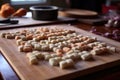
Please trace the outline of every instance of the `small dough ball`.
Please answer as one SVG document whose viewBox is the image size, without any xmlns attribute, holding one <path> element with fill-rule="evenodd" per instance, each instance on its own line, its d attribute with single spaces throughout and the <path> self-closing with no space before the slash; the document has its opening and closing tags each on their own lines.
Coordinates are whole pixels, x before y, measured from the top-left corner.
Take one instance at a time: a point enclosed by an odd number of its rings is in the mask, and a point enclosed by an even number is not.
<svg viewBox="0 0 120 80">
<path fill-rule="evenodd" d="M 74 65 L 74 63 L 72 59 L 67 59 L 64 61 L 60 61 L 59 64 L 61 69 L 70 68 L 68 67 L 73 67 Z"/>
<path fill-rule="evenodd" d="M 32 64 L 38 64 L 38 61 L 36 57 L 34 56 L 30 57 L 29 58 L 29 63 Z"/>
<path fill-rule="evenodd" d="M 33 50 L 31 46 L 24 46 L 23 48 L 23 52 L 31 52 Z"/>
<path fill-rule="evenodd" d="M 25 46 L 21 45 L 19 46 L 18 47 L 18 51 L 23 52 L 23 47 Z"/>
<path fill-rule="evenodd" d="M 53 66 L 58 66 L 60 61 L 62 60 L 61 57 L 56 57 L 54 58 L 50 58 L 49 60 L 49 64 Z"/>
<path fill-rule="evenodd" d="M 35 56 L 39 59 L 44 59 L 44 55 L 41 53 L 35 53 Z"/>
<path fill-rule="evenodd" d="M 65 61 L 60 61 L 59 64 L 60 68 L 63 69 L 67 68 L 68 66 L 67 62 Z"/>
<path fill-rule="evenodd" d="M 34 54 L 30 52 L 26 54 L 27 58 L 29 59 L 29 63 L 32 64 L 38 64 L 38 61 L 35 55 L 36 54 Z"/>
<path fill-rule="evenodd" d="M 88 53 L 84 53 L 86 54 L 81 55 L 81 59 L 84 60 L 88 60 L 92 58 L 92 54 Z"/>
</svg>

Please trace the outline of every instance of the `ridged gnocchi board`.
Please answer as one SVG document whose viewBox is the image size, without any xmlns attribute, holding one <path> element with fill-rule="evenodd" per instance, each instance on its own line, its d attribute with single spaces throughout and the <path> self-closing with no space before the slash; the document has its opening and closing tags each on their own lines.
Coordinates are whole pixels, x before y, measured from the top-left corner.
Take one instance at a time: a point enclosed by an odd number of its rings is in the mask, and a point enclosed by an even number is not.
<svg viewBox="0 0 120 80">
<path fill-rule="evenodd" d="M 76 31 L 81 34 L 88 36 L 94 36 L 98 38 L 99 40 L 104 42 L 108 44 L 116 47 L 118 52 L 110 54 L 109 55 L 97 56 L 94 57 L 94 60 L 90 61 L 85 61 L 81 60 L 77 62 L 76 63 L 74 67 L 75 68 L 65 69 L 61 69 L 58 67 L 50 66 L 48 63 L 48 61 L 40 61 L 38 65 L 30 65 L 27 58 L 26 57 L 25 53 L 22 53 L 17 50 L 17 46 L 15 40 L 6 39 L 2 38 L 0 38 L 0 49 L 2 53 L 7 60 L 10 64 L 14 70 L 20 78 L 22 80 L 42 80 L 46 79 L 55 80 L 62 80 L 71 79 L 80 76 L 84 75 L 97 71 L 114 66 L 120 64 L 120 47 L 120 43 L 103 37 L 96 35 L 80 29 L 74 26 L 70 26 L 65 24 L 61 25 L 57 25 L 45 26 L 46 27 L 55 27 L 68 29 L 72 29 Z M 5 30 L 1 30 L 0 32 L 4 32 L 20 30 L 20 28 L 18 29 Z M 33 27 L 33 28 L 37 28 L 38 27 Z M 22 29 L 27 29 L 25 28 L 21 28 Z M 37 26 L 39 27 L 41 26 Z"/>
</svg>

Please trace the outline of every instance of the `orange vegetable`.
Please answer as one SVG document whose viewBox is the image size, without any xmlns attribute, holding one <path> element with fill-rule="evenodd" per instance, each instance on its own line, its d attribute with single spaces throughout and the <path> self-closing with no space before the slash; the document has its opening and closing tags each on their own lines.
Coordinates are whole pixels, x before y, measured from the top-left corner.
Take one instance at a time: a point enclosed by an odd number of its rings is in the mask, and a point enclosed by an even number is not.
<svg viewBox="0 0 120 80">
<path fill-rule="evenodd" d="M 9 6 L 11 5 L 8 3 L 6 3 L 1 6 L 1 10 L 3 10 Z"/>
<path fill-rule="evenodd" d="M 23 8 L 21 8 L 17 10 L 12 16 L 22 17 L 22 16 L 26 15 L 27 12 L 28 11 Z"/>
<path fill-rule="evenodd" d="M 7 4 L 4 4 L 1 6 L 0 15 L 1 16 L 5 18 L 6 18 L 12 15 L 15 11 L 13 7 L 11 7 L 9 3 L 5 3 Z"/>
</svg>

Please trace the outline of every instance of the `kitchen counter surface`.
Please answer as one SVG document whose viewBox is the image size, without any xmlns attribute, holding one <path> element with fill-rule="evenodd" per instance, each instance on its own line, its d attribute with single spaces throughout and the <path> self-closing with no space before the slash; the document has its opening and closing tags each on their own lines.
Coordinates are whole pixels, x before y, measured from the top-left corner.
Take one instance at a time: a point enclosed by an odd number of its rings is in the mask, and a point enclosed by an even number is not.
<svg viewBox="0 0 120 80">
<path fill-rule="evenodd" d="M 105 69 L 91 73 L 87 75 L 83 76 L 81 76 L 74 79 L 77 80 L 75 79 L 89 80 L 87 79 L 96 80 L 119 80 L 120 78 L 119 79 L 120 73 L 120 65 L 116 65 L 118 66 L 113 66 L 107 69 Z M 88 24 L 84 24 L 80 22 L 76 21 L 78 22 L 73 22 L 75 23 L 71 22 L 67 23 L 67 24 L 75 26 L 78 28 L 85 30 L 91 33 L 91 32 L 101 36 L 106 37 L 110 39 L 113 39 L 113 42 L 118 43 L 119 43 L 120 38 L 119 38 L 120 36 L 118 35 L 118 38 L 112 38 L 115 36 L 111 35 L 113 36 L 105 35 L 109 33 L 106 32 L 113 33 L 116 31 L 118 31 L 119 35 L 120 34 L 119 30 L 120 30 L 119 28 L 107 28 L 103 26 L 93 26 Z M 0 63 L 2 63 L 2 66 L 0 66 L 0 71 L 2 74 L 4 79 L 7 80 L 20 80 L 15 71 L 14 71 L 9 63 L 4 56 L 5 55 L 0 54 Z"/>
</svg>

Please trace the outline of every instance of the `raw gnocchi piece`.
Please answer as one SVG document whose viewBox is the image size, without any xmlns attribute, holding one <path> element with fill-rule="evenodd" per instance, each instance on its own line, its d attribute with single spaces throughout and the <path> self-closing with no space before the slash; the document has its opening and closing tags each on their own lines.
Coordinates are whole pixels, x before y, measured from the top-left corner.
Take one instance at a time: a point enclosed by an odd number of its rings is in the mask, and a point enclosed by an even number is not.
<svg viewBox="0 0 120 80">
<path fill-rule="evenodd" d="M 55 46 L 56 48 L 55 44 L 49 44 L 49 49 L 51 49 L 52 50 Z"/>
<path fill-rule="evenodd" d="M 49 50 L 49 45 L 48 44 L 44 44 L 42 45 L 41 46 L 41 50 L 44 51 L 49 51 L 50 49 Z"/>
<path fill-rule="evenodd" d="M 68 55 L 73 53 L 74 51 L 75 50 L 71 50 L 66 53 Z"/>
<path fill-rule="evenodd" d="M 45 56 L 44 54 L 45 60 L 48 60 L 53 57 L 49 54 L 46 54 Z"/>
<path fill-rule="evenodd" d="M 20 36 L 23 41 L 27 41 L 27 40 L 26 36 L 22 35 Z"/>
<path fill-rule="evenodd" d="M 103 52 L 99 49 L 93 49 L 91 52 L 92 56 L 93 55 L 101 54 Z"/>
<path fill-rule="evenodd" d="M 74 66 L 74 63 L 72 59 L 66 59 L 68 60 L 61 61 L 60 60 L 59 65 L 61 69 L 69 68 Z"/>
<path fill-rule="evenodd" d="M 34 54 L 30 52 L 31 53 L 27 53 L 26 56 L 28 57 L 30 65 L 31 64 L 38 64 L 38 61 L 35 55 L 36 54 Z"/>
<path fill-rule="evenodd" d="M 89 53 L 85 53 L 81 55 L 81 59 L 84 60 L 88 60 L 94 57 Z"/>
<path fill-rule="evenodd" d="M 20 36 L 15 36 L 15 40 L 16 40 L 20 39 Z"/>
<path fill-rule="evenodd" d="M 40 51 L 41 49 L 41 45 L 39 44 L 34 44 L 34 50 L 36 50 Z"/>
<path fill-rule="evenodd" d="M 65 56 L 67 56 L 67 57 L 73 60 L 76 60 L 80 58 L 78 54 L 77 53 L 73 53 Z"/>
<path fill-rule="evenodd" d="M 54 54 L 50 54 L 52 58 L 53 57 L 58 57 L 58 55 L 53 53 Z"/>
<path fill-rule="evenodd" d="M 109 52 L 108 48 L 104 47 L 99 47 L 101 48 L 97 47 L 91 51 L 91 54 L 96 55 L 107 53 Z"/>
<path fill-rule="evenodd" d="M 56 50 L 60 48 L 57 47 L 54 47 L 53 49 L 53 53 L 54 52 L 58 51 Z"/>
<path fill-rule="evenodd" d="M 23 47 L 25 46 L 21 45 L 19 46 L 18 47 L 18 51 L 23 52 Z"/>
<path fill-rule="evenodd" d="M 116 52 L 116 48 L 115 47 L 107 46 L 107 50 L 108 49 L 110 53 L 115 53 Z"/>
<path fill-rule="evenodd" d="M 19 45 L 20 45 L 23 40 L 22 39 L 18 39 L 17 41 L 16 39 L 16 44 Z"/>
<path fill-rule="evenodd" d="M 68 66 L 72 67 L 74 64 L 73 60 L 71 59 L 66 59 L 66 61 L 68 65 Z"/>
<path fill-rule="evenodd" d="M 62 60 L 70 59 L 70 57 L 66 55 L 62 57 Z"/>
<path fill-rule="evenodd" d="M 36 55 L 35 56 L 39 59 L 44 59 L 44 56 L 41 52 L 37 51 L 33 51 L 32 53 Z"/>
<path fill-rule="evenodd" d="M 38 64 L 38 61 L 36 57 L 34 56 L 30 57 L 29 58 L 29 63 L 32 64 Z"/>
<path fill-rule="evenodd" d="M 5 38 L 6 33 L 0 33 L 0 36 L 3 38 Z"/>
<path fill-rule="evenodd" d="M 53 57 L 55 58 L 50 58 L 49 60 L 49 64 L 53 66 L 58 66 L 60 61 L 62 60 L 61 57 Z"/>
<path fill-rule="evenodd" d="M 40 39 L 36 37 L 35 37 L 31 40 L 38 42 L 36 41 L 40 41 Z"/>
<path fill-rule="evenodd" d="M 60 56 L 63 54 L 63 50 L 61 49 L 57 49 L 56 52 L 57 55 Z"/>
<path fill-rule="evenodd" d="M 15 39 L 13 38 L 15 37 L 10 34 L 6 34 L 5 37 L 7 39 Z"/>
<path fill-rule="evenodd" d="M 31 52 L 33 50 L 31 46 L 24 46 L 23 48 L 23 52 Z"/>
<path fill-rule="evenodd" d="M 68 47 L 63 47 L 63 52 L 66 53 L 71 50 L 70 49 L 69 47 Z"/>
</svg>

